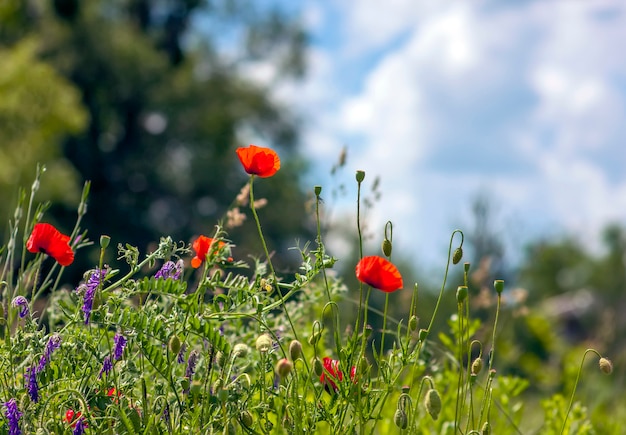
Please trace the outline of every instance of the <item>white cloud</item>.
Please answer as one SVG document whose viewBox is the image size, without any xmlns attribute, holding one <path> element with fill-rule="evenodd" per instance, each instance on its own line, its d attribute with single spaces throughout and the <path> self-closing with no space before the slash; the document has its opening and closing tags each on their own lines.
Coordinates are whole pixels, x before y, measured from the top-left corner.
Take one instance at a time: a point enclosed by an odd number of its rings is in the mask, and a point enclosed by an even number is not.
<svg viewBox="0 0 626 435">
<path fill-rule="evenodd" d="M 310 81 L 297 92 L 297 98 L 314 116 L 306 138 L 310 150 L 330 167 L 344 141 L 350 146 L 351 168 L 364 168 L 369 175 L 381 174 L 383 198 L 372 218 L 381 229 L 388 218 L 397 223 L 396 228 L 412 235 L 407 250 L 426 242 L 445 244 L 454 220 L 478 190 L 485 188 L 529 226 L 561 225 L 568 229 L 594 233 L 608 220 L 626 220 L 626 155 L 623 144 L 626 140 L 626 59 L 620 46 L 626 38 L 626 4 L 608 1 L 514 2 L 497 6 L 487 2 L 394 0 L 382 6 L 375 0 L 360 0 L 357 5 L 335 2 L 330 14 L 322 8 L 314 10 L 315 26 L 342 25 L 335 44 L 315 47 Z"/>
</svg>

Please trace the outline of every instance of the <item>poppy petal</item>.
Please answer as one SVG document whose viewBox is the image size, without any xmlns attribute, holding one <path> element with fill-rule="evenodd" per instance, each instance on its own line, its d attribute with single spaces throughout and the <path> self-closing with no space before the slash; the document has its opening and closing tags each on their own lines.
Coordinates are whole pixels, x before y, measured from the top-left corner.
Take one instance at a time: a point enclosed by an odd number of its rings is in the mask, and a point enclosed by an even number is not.
<svg viewBox="0 0 626 435">
<path fill-rule="evenodd" d="M 54 258 L 61 266 L 68 266 L 74 261 L 74 253 L 69 244 L 70 237 L 61 233 L 53 226 L 47 223 L 36 223 L 26 245 L 27 250 L 33 253 L 42 252 Z"/>
<path fill-rule="evenodd" d="M 280 168 L 280 160 L 276 152 L 269 148 L 254 146 L 256 145 L 249 145 L 251 146 L 237 148 L 236 152 L 241 163 L 247 173 L 251 175 L 255 175 L 264 178 L 273 176 Z"/>
<path fill-rule="evenodd" d="M 368 256 L 361 259 L 356 267 L 356 278 L 360 281 L 384 292 L 393 292 L 403 287 L 403 281 L 401 275 L 396 266 L 384 258 L 377 256 Z"/>
</svg>

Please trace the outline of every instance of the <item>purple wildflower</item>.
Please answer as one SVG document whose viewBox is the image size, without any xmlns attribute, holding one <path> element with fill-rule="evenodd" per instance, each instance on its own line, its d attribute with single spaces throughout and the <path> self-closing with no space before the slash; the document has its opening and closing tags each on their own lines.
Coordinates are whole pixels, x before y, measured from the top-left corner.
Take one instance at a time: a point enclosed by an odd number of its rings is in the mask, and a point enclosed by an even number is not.
<svg viewBox="0 0 626 435">
<path fill-rule="evenodd" d="M 84 291 L 83 300 L 83 305 L 82 309 L 84 313 L 85 317 L 85 324 L 88 325 L 92 309 L 95 293 L 97 289 L 106 275 L 107 272 L 106 269 L 100 269 L 96 268 L 90 275 L 86 283 L 81 284 L 76 290 L 77 292 Z"/>
<path fill-rule="evenodd" d="M 73 435 L 83 435 L 85 432 L 85 426 L 84 419 L 81 415 L 78 419 L 74 426 Z"/>
<path fill-rule="evenodd" d="M 61 338 L 59 334 L 54 334 L 50 336 L 45 348 L 44 353 L 41 357 L 38 365 L 36 369 L 37 373 L 41 372 L 45 367 L 48 361 L 50 361 L 51 355 L 56 349 L 60 348 L 61 342 Z"/>
<path fill-rule="evenodd" d="M 193 375 L 195 371 L 198 357 L 198 351 L 194 350 L 190 352 L 189 357 L 187 362 L 187 366 L 185 374 L 186 379 L 187 378 L 191 378 Z"/>
<path fill-rule="evenodd" d="M 5 415 L 8 421 L 9 427 L 9 435 L 21 435 L 21 431 L 19 427 L 19 420 L 23 414 L 18 410 L 16 400 L 13 398 L 3 404 L 6 408 Z"/>
<path fill-rule="evenodd" d="M 104 358 L 102 367 L 99 373 L 98 378 L 100 378 L 104 374 L 109 374 L 113 367 L 110 356 L 108 356 Z"/>
<path fill-rule="evenodd" d="M 182 274 L 183 266 L 183 261 L 179 259 L 176 263 L 170 260 L 164 263 L 162 267 L 155 273 L 154 277 L 158 279 L 161 278 L 166 279 L 170 278 L 174 280 L 178 280 Z"/>
<path fill-rule="evenodd" d="M 185 359 L 186 347 L 187 349 L 186 343 L 183 343 L 181 346 L 177 356 L 177 361 L 180 365 L 181 364 L 185 363 Z"/>
<path fill-rule="evenodd" d="M 16 308 L 20 307 L 19 308 L 19 312 L 18 314 L 20 318 L 24 318 L 25 317 L 29 314 L 29 310 L 28 301 L 24 296 L 17 296 L 13 299 L 12 304 L 12 306 Z"/>
<path fill-rule="evenodd" d="M 115 361 L 116 360 L 118 360 L 122 358 L 125 347 L 127 343 L 127 339 L 121 334 L 117 333 L 114 337 L 114 344 L 115 344 L 113 352 Z"/>
<path fill-rule="evenodd" d="M 29 395 L 32 402 L 37 403 L 39 399 L 39 387 L 37 381 L 37 375 L 36 366 L 26 368 L 28 383 L 27 389 Z"/>
</svg>

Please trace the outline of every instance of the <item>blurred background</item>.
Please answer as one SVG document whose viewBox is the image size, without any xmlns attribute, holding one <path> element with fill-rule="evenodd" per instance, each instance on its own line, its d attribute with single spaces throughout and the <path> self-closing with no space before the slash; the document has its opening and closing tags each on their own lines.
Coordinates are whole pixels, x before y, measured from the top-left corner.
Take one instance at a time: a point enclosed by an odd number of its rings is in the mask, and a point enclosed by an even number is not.
<svg viewBox="0 0 626 435">
<path fill-rule="evenodd" d="M 114 244 L 124 242 L 146 250 L 164 234 L 186 242 L 199 233 L 210 234 L 247 180 L 233 150 L 252 143 L 277 149 L 284 165 L 276 176 L 256 184 L 256 196 L 270 201 L 259 213 L 281 272 L 294 272 L 298 259 L 288 248 L 313 238 L 315 226 L 310 203 L 313 184 L 323 185 L 325 237 L 329 247 L 342 260 L 337 264 L 351 288 L 357 251 L 354 222 L 356 193 L 355 170 L 364 169 L 366 254 L 378 254 L 386 220 L 394 224 L 394 258 L 409 283 L 420 283 L 420 311 L 426 320 L 442 278 L 451 231 L 457 227 L 465 230 L 465 261 L 470 261 L 475 314 L 488 324 L 493 318 L 493 278 L 506 279 L 508 320 L 501 332 L 501 371 L 526 375 L 535 389 L 550 390 L 562 387 L 583 349 L 593 346 L 616 362 L 614 377 L 586 384 L 597 412 L 607 409 L 611 388 L 624 382 L 626 310 L 626 58 L 621 47 L 626 39 L 626 4 L 618 1 L 389 1 L 382 7 L 378 1 L 180 0 L 3 0 L 0 4 L 0 194 L 2 218 L 11 217 L 19 186 L 30 186 L 38 161 L 48 167 L 38 199 L 53 201 L 47 220 L 70 232 L 83 181 L 92 180 L 88 213 L 83 224 L 93 239 L 109 233 Z M 261 250 L 250 215 L 243 225 L 229 232 L 239 259 Z M 66 276 L 74 285 L 97 260 L 96 249 L 79 257 Z M 399 318 L 408 292 L 391 295 Z M 449 285 L 454 290 L 462 279 L 458 270 Z M 453 290 L 448 291 L 450 312 L 455 310 Z"/>
</svg>

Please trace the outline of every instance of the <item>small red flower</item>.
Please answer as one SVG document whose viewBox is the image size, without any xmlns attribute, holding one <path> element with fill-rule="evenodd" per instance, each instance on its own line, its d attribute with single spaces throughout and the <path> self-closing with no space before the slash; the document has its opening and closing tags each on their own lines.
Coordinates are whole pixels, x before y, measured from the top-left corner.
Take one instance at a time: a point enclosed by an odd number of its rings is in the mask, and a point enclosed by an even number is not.
<svg viewBox="0 0 626 435">
<path fill-rule="evenodd" d="M 76 412 L 72 409 L 68 409 L 65 414 L 63 421 L 64 421 L 70 424 L 72 428 L 74 428 L 81 417 L 81 415 L 82 415 L 80 411 Z"/>
<path fill-rule="evenodd" d="M 403 287 L 403 281 L 401 275 L 396 267 L 390 261 L 378 256 L 368 256 L 361 259 L 356 267 L 356 278 L 360 281 L 384 292 L 393 292 Z"/>
<path fill-rule="evenodd" d="M 333 359 L 329 357 L 324 357 L 323 362 L 324 372 L 320 376 L 320 381 L 328 392 L 337 391 L 338 388 L 335 381 L 343 381 L 343 374 L 339 367 L 339 361 Z M 356 382 L 356 367 L 353 366 L 350 371 L 350 377 L 353 382 Z"/>
<path fill-rule="evenodd" d="M 212 248 L 213 242 L 214 244 L 214 239 L 203 235 L 200 235 L 193 243 L 193 248 L 196 252 L 196 256 L 192 259 L 191 264 L 193 268 L 198 268 L 206 258 Z M 226 244 L 220 240 L 218 243 L 218 249 L 223 247 Z"/>
<path fill-rule="evenodd" d="M 74 261 L 74 253 L 69 245 L 70 237 L 61 233 L 53 226 L 47 223 L 36 223 L 26 245 L 27 250 L 33 253 L 42 252 L 54 258 L 61 266 L 68 266 Z"/>
<path fill-rule="evenodd" d="M 246 172 L 251 175 L 257 175 L 263 178 L 273 176 L 280 168 L 280 160 L 276 152 L 271 149 L 263 147 L 259 147 L 251 144 L 250 146 L 237 148 L 236 152 Z"/>
</svg>

